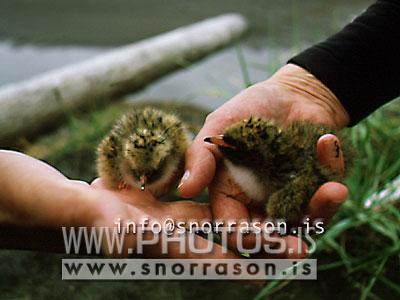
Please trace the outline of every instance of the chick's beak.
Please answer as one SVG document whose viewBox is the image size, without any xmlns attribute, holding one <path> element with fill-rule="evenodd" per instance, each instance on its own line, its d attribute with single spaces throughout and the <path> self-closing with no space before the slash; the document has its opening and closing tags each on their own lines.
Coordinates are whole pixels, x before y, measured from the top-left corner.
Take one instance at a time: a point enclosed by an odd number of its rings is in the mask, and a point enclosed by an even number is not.
<svg viewBox="0 0 400 300">
<path fill-rule="evenodd" d="M 145 187 L 147 179 L 146 175 L 141 175 L 140 178 L 140 187 L 141 191 L 144 191 L 145 189 Z"/>
<path fill-rule="evenodd" d="M 233 146 L 224 141 L 224 136 L 222 135 L 216 135 L 218 136 L 213 136 L 204 138 L 204 142 L 213 144 L 218 146 L 228 148 L 235 149 L 237 148 Z"/>
</svg>

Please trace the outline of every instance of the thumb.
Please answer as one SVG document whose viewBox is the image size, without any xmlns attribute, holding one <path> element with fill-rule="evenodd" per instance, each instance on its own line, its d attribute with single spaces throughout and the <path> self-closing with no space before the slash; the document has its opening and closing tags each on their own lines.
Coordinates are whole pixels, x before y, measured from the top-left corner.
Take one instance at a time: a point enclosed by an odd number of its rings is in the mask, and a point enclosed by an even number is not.
<svg viewBox="0 0 400 300">
<path fill-rule="evenodd" d="M 210 205 L 207 203 L 199 203 L 191 201 L 175 201 L 171 202 L 162 202 L 162 207 L 164 211 L 164 217 L 171 217 L 178 221 L 189 221 L 193 220 L 194 221 L 211 220 L 211 214 Z"/>
<path fill-rule="evenodd" d="M 318 218 L 322 218 L 329 220 L 338 210 L 340 206 L 345 200 L 347 198 L 348 192 L 347 188 L 342 184 L 335 182 L 329 182 L 322 185 L 313 196 L 309 203 L 308 212 L 313 219 Z M 320 163 L 337 172 L 339 177 L 343 177 L 345 167 L 343 154 L 339 140 L 334 134 L 325 134 L 318 139 L 317 146 L 317 157 Z"/>
<path fill-rule="evenodd" d="M 206 145 L 202 138 L 197 138 L 188 149 L 186 152 L 186 159 L 185 172 L 178 187 L 179 195 L 185 198 L 190 198 L 197 195 L 207 186 L 211 183 L 215 173 L 218 156 L 216 146 L 212 145 Z"/>
<path fill-rule="evenodd" d="M 199 194 L 204 188 L 210 184 L 213 179 L 216 169 L 216 164 L 220 157 L 220 153 L 218 151 L 217 146 L 205 143 L 203 138 L 210 136 L 221 134 L 225 127 L 225 122 L 217 117 L 208 117 L 203 127 L 193 142 L 186 151 L 185 163 L 186 161 L 185 172 L 178 187 L 179 196 L 186 198 L 190 198 Z"/>
</svg>

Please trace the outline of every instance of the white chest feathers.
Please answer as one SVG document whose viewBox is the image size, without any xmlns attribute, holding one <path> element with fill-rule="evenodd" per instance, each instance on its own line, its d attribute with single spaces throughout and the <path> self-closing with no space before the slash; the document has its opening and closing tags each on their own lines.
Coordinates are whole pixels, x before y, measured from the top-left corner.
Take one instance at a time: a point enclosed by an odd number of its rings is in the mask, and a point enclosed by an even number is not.
<svg viewBox="0 0 400 300">
<path fill-rule="evenodd" d="M 253 171 L 245 167 L 238 166 L 229 161 L 225 159 L 224 162 L 232 178 L 240 187 L 245 194 L 254 201 L 261 202 L 265 201 L 268 192 L 267 188 L 263 185 L 255 175 Z"/>
</svg>

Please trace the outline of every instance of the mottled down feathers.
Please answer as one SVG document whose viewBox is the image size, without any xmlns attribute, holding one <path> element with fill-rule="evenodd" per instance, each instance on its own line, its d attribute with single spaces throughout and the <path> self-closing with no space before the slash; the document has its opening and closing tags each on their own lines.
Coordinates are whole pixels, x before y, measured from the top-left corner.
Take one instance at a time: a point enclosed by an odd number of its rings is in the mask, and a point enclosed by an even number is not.
<svg viewBox="0 0 400 300">
<path fill-rule="evenodd" d="M 111 131 L 101 142 L 97 150 L 98 155 L 97 164 L 98 173 L 105 181 L 107 185 L 114 188 L 127 185 L 145 188 L 157 196 L 164 194 L 170 189 L 180 175 L 183 165 L 184 153 L 188 144 L 188 132 L 177 116 L 151 108 L 133 109 L 122 116 L 114 125 Z"/>
<path fill-rule="evenodd" d="M 336 132 L 325 126 L 302 122 L 293 123 L 282 129 L 269 120 L 258 118 L 249 118 L 227 128 L 223 135 L 223 141 L 232 147 L 219 147 L 226 160 L 228 169 L 243 191 L 256 200 L 265 202 L 267 216 L 273 218 L 280 218 L 295 222 L 302 216 L 307 205 L 312 196 L 319 186 L 328 181 L 342 181 L 345 174 L 339 174 L 322 165 L 317 159 L 316 150 L 317 141 L 323 134 L 334 133 L 340 139 L 347 173 L 351 168 L 352 164 L 353 152 L 350 142 L 343 132 Z M 245 170 L 249 170 L 256 182 L 249 186 L 248 181 L 244 180 Z"/>
<path fill-rule="evenodd" d="M 234 180 L 248 197 L 259 203 L 265 203 L 267 217 L 285 219 L 290 222 L 295 222 L 304 214 L 307 204 L 319 186 L 328 181 L 342 181 L 346 174 L 336 173 L 320 163 L 317 158 L 316 147 L 317 141 L 323 134 L 332 133 L 338 136 L 344 157 L 346 173 L 352 168 L 353 150 L 347 136 L 342 132 L 336 132 L 325 126 L 312 124 L 307 122 L 298 122 L 282 128 L 269 120 L 258 118 L 248 118 L 228 127 L 220 138 L 219 149 L 223 155 L 225 163 Z M 125 186 L 144 187 L 157 197 L 168 192 L 182 173 L 185 151 L 188 145 L 188 132 L 180 120 L 174 115 L 150 108 L 144 109 L 133 109 L 117 120 L 109 134 L 101 141 L 97 151 L 98 155 L 97 164 L 98 173 L 109 187 L 115 188 Z"/>
</svg>

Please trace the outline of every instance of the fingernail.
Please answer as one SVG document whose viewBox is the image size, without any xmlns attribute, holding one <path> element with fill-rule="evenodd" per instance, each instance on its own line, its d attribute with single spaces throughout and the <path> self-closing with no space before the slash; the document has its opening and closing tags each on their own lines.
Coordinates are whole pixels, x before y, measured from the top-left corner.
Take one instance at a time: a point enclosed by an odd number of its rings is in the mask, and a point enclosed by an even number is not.
<svg viewBox="0 0 400 300">
<path fill-rule="evenodd" d="M 333 157 L 336 161 L 336 165 L 334 169 L 335 169 L 341 173 L 343 174 L 344 170 L 344 161 L 343 154 L 340 142 L 338 138 L 336 137 L 332 140 L 331 145 L 331 157 Z"/>
<path fill-rule="evenodd" d="M 338 139 L 337 138 L 333 138 L 331 142 L 331 157 L 336 157 L 334 158 L 338 159 L 340 158 L 342 153 L 340 143 Z"/>
<path fill-rule="evenodd" d="M 338 171 L 343 174 L 344 168 L 344 162 L 343 155 L 339 139 L 335 135 L 331 134 L 326 134 L 320 138 L 322 143 L 322 144 L 317 154 L 320 161 L 334 170 Z"/>
<path fill-rule="evenodd" d="M 184 182 L 188 180 L 190 176 L 190 171 L 188 170 L 187 169 L 184 173 L 184 174 L 177 188 L 179 189 L 184 183 Z"/>
</svg>

